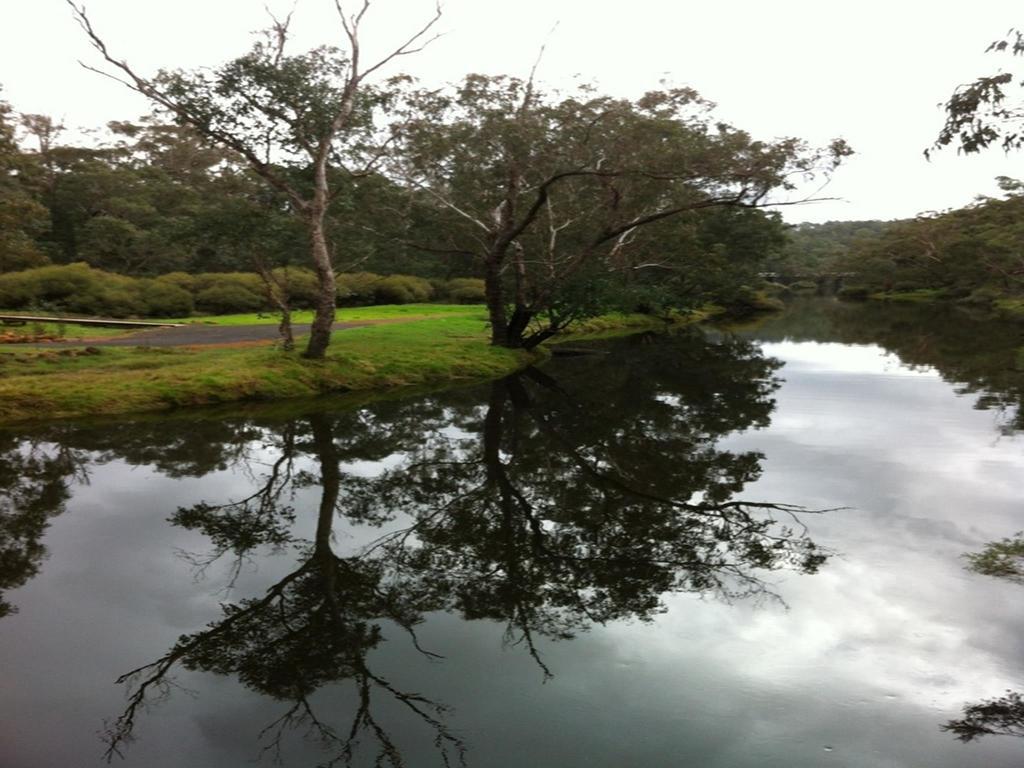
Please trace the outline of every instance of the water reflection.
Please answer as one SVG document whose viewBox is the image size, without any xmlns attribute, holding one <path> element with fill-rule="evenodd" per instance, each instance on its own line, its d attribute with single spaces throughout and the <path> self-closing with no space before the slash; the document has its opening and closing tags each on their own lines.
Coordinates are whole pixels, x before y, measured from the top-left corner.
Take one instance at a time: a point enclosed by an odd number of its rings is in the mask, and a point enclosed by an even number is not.
<svg viewBox="0 0 1024 768">
<path fill-rule="evenodd" d="M 1008 435 L 1024 429 L 1024 353 L 1021 321 L 981 315 L 943 303 L 937 305 L 872 302 L 868 305 L 834 300 L 796 300 L 786 312 L 767 317 L 751 330 L 761 340 L 813 341 L 825 343 L 874 344 L 898 356 L 903 365 L 935 368 L 961 394 L 975 395 L 975 407 L 1000 413 L 999 431 Z"/>
<path fill-rule="evenodd" d="M 961 718 L 951 720 L 941 726 L 942 731 L 950 732 L 962 742 L 970 742 L 988 735 L 1006 735 L 1024 737 L 1024 694 L 1008 689 L 1003 696 L 965 705 Z M 1024 532 L 1013 537 L 987 543 L 981 551 L 965 554 L 968 570 L 982 575 L 995 577 L 1018 584 L 1024 584 Z"/>
<path fill-rule="evenodd" d="M 42 539 L 51 518 L 62 513 L 69 498 L 71 484 L 87 478 L 85 461 L 78 451 L 60 444 L 40 442 L 22 442 L 0 435 L 0 619 L 16 611 L 16 607 L 5 600 L 4 593 L 22 585 L 38 573 L 46 554 Z"/>
<path fill-rule="evenodd" d="M 803 529 L 801 508 L 735 498 L 760 472 L 760 453 L 720 450 L 718 440 L 733 431 L 768 425 L 779 365 L 748 342 L 730 338 L 708 345 L 698 334 L 652 344 L 641 338 L 620 344 L 614 367 L 600 355 L 579 358 L 554 377 L 535 369 L 486 387 L 346 411 L 305 413 L 289 418 L 146 422 L 116 430 L 63 430 L 46 445 L 12 446 L 7 483 L 18 487 L 15 504 L 4 508 L 5 551 L 24 551 L 29 566 L 2 582 L 9 587 L 31 578 L 41 557 L 39 539 L 47 517 L 59 513 L 82 464 L 73 457 L 147 464 L 172 477 L 191 477 L 230 467 L 249 480 L 250 490 L 237 497 L 194 501 L 169 515 L 170 524 L 204 535 L 206 548 L 185 555 L 195 575 L 227 560 L 230 590 L 247 562 L 275 550 L 296 558 L 292 569 L 255 596 L 225 601 L 220 618 L 181 636 L 172 647 L 120 677 L 129 697 L 126 708 L 106 725 L 108 757 L 124 753 L 147 706 L 174 692 L 176 668 L 234 677 L 250 690 L 284 703 L 280 716 L 257 733 L 264 748 L 279 754 L 296 727 L 322 741 L 330 761 L 348 764 L 362 755 L 381 765 L 403 765 L 399 735 L 416 722 L 429 731 L 441 763 L 463 762 L 466 748 L 443 703 L 374 668 L 371 656 L 385 638 L 405 641 L 431 659 L 445 650 L 422 647 L 416 632 L 431 612 L 502 623 L 506 643 L 522 647 L 544 677 L 552 675 L 537 640 L 567 640 L 592 626 L 625 619 L 647 620 L 664 610 L 663 595 L 685 591 L 725 599 L 774 597 L 764 575 L 775 568 L 813 574 L 828 557 Z M 336 685 L 349 686 L 354 702 L 350 716 L 318 712 L 315 692 Z M 343 531 L 380 527 L 372 543 L 348 551 L 340 543 Z M 316 526 L 311 540 L 298 533 L 312 490 L 317 497 Z"/>
<path fill-rule="evenodd" d="M 332 528 L 339 513 L 340 459 L 329 417 L 316 413 L 303 422 L 284 425 L 275 446 L 281 452 L 252 494 L 241 500 L 219 505 L 203 503 L 178 510 L 171 522 L 206 533 L 215 547 L 211 556 L 200 563 L 203 568 L 229 551 L 235 559 L 234 577 L 243 558 L 258 545 L 293 546 L 299 556 L 297 567 L 267 589 L 262 596 L 223 605 L 224 617 L 200 631 L 182 637 L 165 655 L 122 676 L 118 681 L 132 690 L 126 710 L 107 728 L 108 757 L 120 752 L 131 739 L 140 708 L 170 691 L 172 669 L 179 664 L 188 669 L 236 676 L 247 688 L 288 704 L 287 710 L 259 733 L 265 748 L 279 757 L 284 736 L 292 729 L 304 727 L 334 752 L 332 761 L 349 763 L 362 735 L 371 734 L 377 746 L 376 764 L 402 765 L 401 756 L 389 732 L 374 715 L 374 695 L 381 692 L 399 702 L 435 730 L 435 742 L 446 766 L 454 752 L 461 759 L 465 749 L 440 718 L 445 708 L 420 694 L 401 690 L 370 668 L 366 655 L 384 639 L 379 621 L 387 619 L 413 636 L 424 611 L 433 608 L 416 587 L 388 574 L 385 560 L 360 556 L 340 557 L 331 550 Z M 357 689 L 359 706 L 346 729 L 319 717 L 309 697 L 321 686 L 346 680 Z M 293 509 L 285 503 L 291 484 L 315 483 L 321 488 L 315 539 L 309 544 L 292 536 Z M 318 477 L 294 471 L 294 461 L 299 450 L 312 452 L 319 468 Z"/>
</svg>

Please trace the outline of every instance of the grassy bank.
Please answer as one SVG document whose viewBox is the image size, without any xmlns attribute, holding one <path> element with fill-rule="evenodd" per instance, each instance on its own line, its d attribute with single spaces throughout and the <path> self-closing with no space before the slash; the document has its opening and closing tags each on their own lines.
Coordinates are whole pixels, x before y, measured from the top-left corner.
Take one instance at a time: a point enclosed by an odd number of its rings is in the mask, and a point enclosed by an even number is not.
<svg viewBox="0 0 1024 768">
<path fill-rule="evenodd" d="M 581 321 L 573 326 L 571 330 L 552 339 L 549 343 L 559 343 L 619 336 L 626 334 L 641 333 L 645 331 L 662 331 L 672 327 L 701 323 L 724 311 L 721 307 L 710 305 L 687 313 L 672 313 L 667 318 L 643 314 L 613 313 Z"/>
<path fill-rule="evenodd" d="M 914 291 L 879 293 L 870 294 L 867 298 L 879 301 L 925 304 L 932 303 L 949 302 L 983 313 L 992 314 L 1010 319 L 1019 320 L 1024 319 L 1024 298 L 1013 296 L 987 296 L 980 300 L 972 297 L 953 299 L 948 292 L 940 289 L 920 289 Z"/>
<path fill-rule="evenodd" d="M 373 306 L 339 309 L 337 315 L 337 322 L 358 322 L 370 320 L 402 320 L 449 316 L 477 317 L 482 315 L 483 309 L 479 305 L 451 304 L 413 304 Z M 51 336 L 70 341 L 87 341 L 128 336 L 140 332 L 139 329 L 109 328 L 90 326 L 81 326 L 68 323 L 45 323 L 31 322 L 22 326 L 0 325 L 0 335 L 5 334 L 12 336 L 23 335 L 28 339 L 39 336 Z M 255 313 L 150 319 L 146 322 L 155 322 L 223 326 L 254 325 L 277 325 L 280 317 L 274 313 Z M 295 325 L 308 324 L 313 320 L 313 310 L 301 310 L 292 313 L 292 321 Z M 4 314 L 21 315 L 34 314 L 26 311 L 12 311 L 4 310 Z"/>
<path fill-rule="evenodd" d="M 915 303 L 927 303 L 941 301 L 948 298 L 946 291 L 939 289 L 926 289 L 922 288 L 917 290 L 884 292 L 873 293 L 868 296 L 871 300 L 896 302 Z"/>
<path fill-rule="evenodd" d="M 0 345 L 0 425 L 30 420 L 106 415 L 161 410 L 175 407 L 247 400 L 270 400 L 311 396 L 329 392 L 366 392 L 416 386 L 438 386 L 500 377 L 543 358 L 546 353 L 501 349 L 488 345 L 486 317 L 479 306 L 407 305 L 396 307 L 372 307 L 341 312 L 340 320 L 408 320 L 335 332 L 326 360 L 308 361 L 270 345 L 205 348 L 149 348 L 145 347 L 59 348 Z M 666 322 L 641 315 L 614 315 L 590 321 L 568 339 L 665 328 Z M 705 314 L 674 318 L 679 323 L 700 321 Z M 216 319 L 244 324 L 238 315 Z"/>
</svg>

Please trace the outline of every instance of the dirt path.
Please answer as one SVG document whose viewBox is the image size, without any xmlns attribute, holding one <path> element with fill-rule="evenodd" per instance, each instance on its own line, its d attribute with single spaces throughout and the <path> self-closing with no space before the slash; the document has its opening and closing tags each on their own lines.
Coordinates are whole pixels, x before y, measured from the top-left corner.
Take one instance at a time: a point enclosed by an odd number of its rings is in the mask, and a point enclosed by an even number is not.
<svg viewBox="0 0 1024 768">
<path fill-rule="evenodd" d="M 14 343 L 7 345 L 13 348 L 27 347 L 34 348 L 55 348 L 83 346 L 104 347 L 148 346 L 154 347 L 201 346 L 243 344 L 275 341 L 280 338 L 276 324 L 262 324 L 227 326 L 194 324 L 180 327 L 155 329 L 112 338 L 83 339 L 71 341 L 28 343 Z M 389 321 L 358 321 L 336 323 L 333 330 L 339 330 L 377 324 Z M 297 324 L 292 327 L 296 337 L 309 333 L 310 324 Z"/>
<path fill-rule="evenodd" d="M 195 324 L 162 328 L 113 337 L 85 338 L 62 341 L 36 342 L 0 342 L 0 345 L 13 349 L 24 348 L 106 347 L 133 347 L 138 346 L 169 347 L 251 345 L 274 342 L 280 339 L 277 324 L 221 325 Z M 415 315 L 334 323 L 332 329 L 336 331 L 368 326 L 396 324 L 443 318 L 449 315 Z M 293 334 L 297 339 L 310 331 L 310 324 L 293 324 Z"/>
</svg>

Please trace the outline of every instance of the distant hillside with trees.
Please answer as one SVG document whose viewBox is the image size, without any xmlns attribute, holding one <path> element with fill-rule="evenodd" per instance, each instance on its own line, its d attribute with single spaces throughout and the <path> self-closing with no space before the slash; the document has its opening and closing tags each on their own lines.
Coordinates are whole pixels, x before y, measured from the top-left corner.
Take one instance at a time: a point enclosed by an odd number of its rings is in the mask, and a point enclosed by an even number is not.
<svg viewBox="0 0 1024 768">
<path fill-rule="evenodd" d="M 1001 198 L 983 197 L 963 208 L 891 223 L 877 237 L 853 243 L 846 256 L 835 262 L 840 270 L 856 273 L 854 288 L 866 294 L 876 293 L 915 294 L 921 298 L 933 297 L 959 300 L 983 307 L 1016 302 L 1024 295 L 1024 187 L 1017 181 L 1002 177 L 1000 183 L 1005 195 Z"/>
<path fill-rule="evenodd" d="M 867 220 L 863 221 L 832 221 L 821 223 L 800 223 L 787 228 L 784 245 L 767 258 L 764 265 L 766 270 L 790 278 L 811 277 L 845 270 L 845 261 L 852 249 L 879 237 L 892 222 Z"/>
</svg>

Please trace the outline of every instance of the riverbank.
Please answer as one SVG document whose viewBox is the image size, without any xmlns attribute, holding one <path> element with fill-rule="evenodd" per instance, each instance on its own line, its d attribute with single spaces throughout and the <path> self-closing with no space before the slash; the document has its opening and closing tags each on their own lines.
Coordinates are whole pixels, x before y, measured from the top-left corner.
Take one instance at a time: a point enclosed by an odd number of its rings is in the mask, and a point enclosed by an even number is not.
<svg viewBox="0 0 1024 768">
<path fill-rule="evenodd" d="M 243 344 L 213 347 L 84 347 L 62 348 L 9 345 L 0 346 L 0 424 L 157 411 L 180 407 L 240 401 L 262 401 L 313 396 L 325 393 L 383 391 L 408 387 L 438 386 L 496 379 L 546 358 L 546 349 L 530 351 L 495 348 L 488 344 L 486 316 L 481 307 L 454 307 L 433 309 L 433 315 L 390 307 L 368 308 L 340 314 L 339 320 L 381 321 L 381 324 L 336 331 L 325 360 L 311 361 L 268 344 Z M 611 315 L 584 322 L 576 333 L 567 334 L 556 341 L 666 328 L 666 321 L 643 315 Z M 675 316 L 671 324 L 684 325 L 707 319 L 709 312 Z M 224 318 L 223 323 L 239 322 L 238 318 Z"/>
<path fill-rule="evenodd" d="M 896 291 L 871 293 L 862 298 L 873 301 L 918 304 L 947 304 L 954 305 L 1004 318 L 1018 320 L 1024 319 L 1024 297 L 994 295 L 981 299 L 952 297 L 947 291 L 939 289 L 918 289 L 911 291 Z"/>
</svg>

